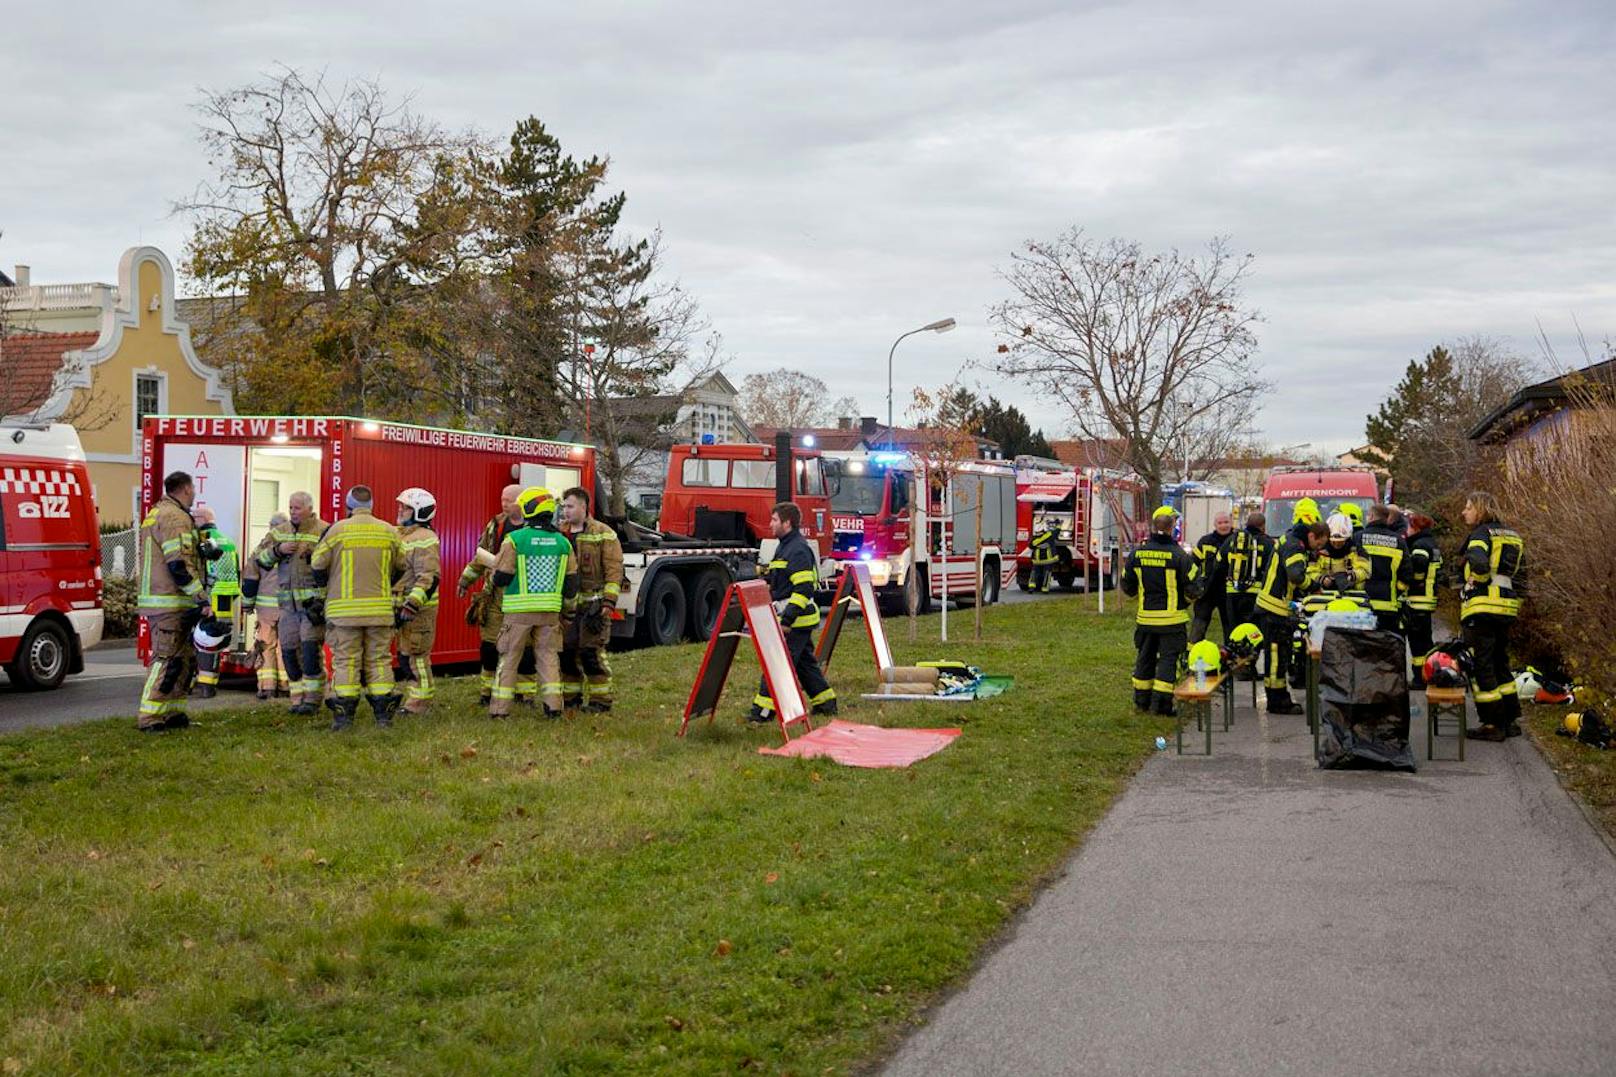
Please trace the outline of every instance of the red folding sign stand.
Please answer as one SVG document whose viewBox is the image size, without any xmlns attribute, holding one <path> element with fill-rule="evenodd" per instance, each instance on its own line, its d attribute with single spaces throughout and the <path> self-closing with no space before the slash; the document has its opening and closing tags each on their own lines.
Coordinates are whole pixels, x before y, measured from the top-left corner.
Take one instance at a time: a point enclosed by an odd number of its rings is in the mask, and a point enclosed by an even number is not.
<svg viewBox="0 0 1616 1077">
<path fill-rule="evenodd" d="M 840 575 L 828 618 L 816 648 L 816 657 L 822 668 L 827 668 L 854 598 L 860 603 L 876 666 L 878 672 L 891 667 L 893 662 L 867 564 L 853 561 Z"/>
<path fill-rule="evenodd" d="M 790 727 L 799 724 L 811 732 L 808 707 L 788 651 L 782 629 L 772 607 L 768 585 L 759 579 L 730 584 L 686 707 L 678 735 L 684 736 L 693 718 L 705 715 L 711 724 L 741 639 L 748 635 L 754 643 L 768 691 L 775 704 L 775 714 L 785 743 L 790 743 Z"/>
</svg>

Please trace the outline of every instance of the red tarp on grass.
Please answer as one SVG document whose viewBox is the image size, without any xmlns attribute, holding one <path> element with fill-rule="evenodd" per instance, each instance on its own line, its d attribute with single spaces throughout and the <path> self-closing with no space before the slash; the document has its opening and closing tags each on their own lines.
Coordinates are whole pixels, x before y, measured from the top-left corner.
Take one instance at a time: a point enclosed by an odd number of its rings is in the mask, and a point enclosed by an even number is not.
<svg viewBox="0 0 1616 1077">
<path fill-rule="evenodd" d="M 959 728 L 934 729 L 886 728 L 835 720 L 778 748 L 759 747 L 760 754 L 808 758 L 827 757 L 843 765 L 871 768 L 889 768 L 906 767 L 947 747 L 961 732 Z"/>
</svg>

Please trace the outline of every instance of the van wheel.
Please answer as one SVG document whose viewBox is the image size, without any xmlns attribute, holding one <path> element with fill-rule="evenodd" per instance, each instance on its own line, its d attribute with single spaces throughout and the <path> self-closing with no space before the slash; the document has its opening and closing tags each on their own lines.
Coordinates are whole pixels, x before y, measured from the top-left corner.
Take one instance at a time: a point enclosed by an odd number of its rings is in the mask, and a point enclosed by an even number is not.
<svg viewBox="0 0 1616 1077">
<path fill-rule="evenodd" d="M 71 647 L 67 632 L 59 624 L 46 620 L 36 620 L 24 635 L 14 660 L 6 669 L 13 682 L 25 690 L 47 690 L 59 687 L 66 675 L 71 656 Z"/>
<path fill-rule="evenodd" d="M 721 613 L 729 582 L 727 574 L 720 569 L 709 568 L 696 575 L 689 590 L 688 599 L 688 637 L 695 641 L 704 641 L 710 638 Z"/>
<path fill-rule="evenodd" d="M 983 593 L 984 605 L 993 605 L 999 603 L 1002 580 L 999 561 L 990 559 L 985 562 L 984 568 Z"/>
<path fill-rule="evenodd" d="M 686 626 L 686 601 L 682 583 L 675 573 L 664 572 L 657 575 L 646 598 L 644 610 L 640 620 L 640 633 L 642 642 L 652 645 L 668 645 L 681 642 Z"/>
</svg>

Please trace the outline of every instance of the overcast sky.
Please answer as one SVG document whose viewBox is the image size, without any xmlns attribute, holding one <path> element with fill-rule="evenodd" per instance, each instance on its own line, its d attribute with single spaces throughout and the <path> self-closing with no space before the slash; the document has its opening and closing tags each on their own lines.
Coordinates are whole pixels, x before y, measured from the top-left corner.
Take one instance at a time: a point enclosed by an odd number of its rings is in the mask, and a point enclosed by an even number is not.
<svg viewBox="0 0 1616 1077">
<path fill-rule="evenodd" d="M 280 63 L 346 76 L 374 76 L 442 124 L 505 135 L 520 117 L 538 114 L 571 152 L 610 154 L 632 228 L 663 227 L 673 269 L 698 298 L 735 355 L 732 377 L 784 364 L 804 366 L 875 414 L 884 413 L 886 351 L 897 333 L 951 314 L 960 331 L 910 338 L 897 352 L 899 414 L 915 381 L 942 382 L 965 362 L 992 360 L 986 308 L 1005 295 L 996 273 L 1021 241 L 1080 225 L 1091 234 L 1189 250 L 1220 234 L 1257 256 L 1248 297 L 1262 311 L 1261 360 L 1275 385 L 1260 420 L 1269 441 L 1344 448 L 1361 440 L 1364 418 L 1413 356 L 1462 334 L 1494 334 L 1533 354 L 1539 321 L 1573 361 L 1572 318 L 1595 340 L 1616 332 L 1616 3 L 1584 2 L 1127 3 L 932 0 L 928 2 L 449 4 L 397 0 L 384 4 L 233 4 L 9 5 L 0 23 L 0 265 L 31 263 L 36 283 L 114 279 L 122 250 L 143 241 L 179 257 L 187 229 L 167 208 L 205 176 L 191 109 L 199 88 L 241 85 Z M 982 371 L 968 376 L 1022 407 L 1053 436 L 1067 434 L 1070 420 L 1026 390 Z"/>
</svg>

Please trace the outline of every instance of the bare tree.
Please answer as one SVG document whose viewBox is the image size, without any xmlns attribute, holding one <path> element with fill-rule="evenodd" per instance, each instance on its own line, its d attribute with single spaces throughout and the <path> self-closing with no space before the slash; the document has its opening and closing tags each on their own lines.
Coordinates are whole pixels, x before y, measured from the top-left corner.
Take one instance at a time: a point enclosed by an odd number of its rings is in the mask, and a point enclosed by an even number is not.
<svg viewBox="0 0 1616 1077">
<path fill-rule="evenodd" d="M 1075 428 L 1091 442 L 1119 438 L 1128 463 L 1146 484 L 1151 498 L 1157 499 L 1175 447 L 1189 446 L 1191 457 L 1214 456 L 1199 440 L 1245 411 L 1238 402 L 1254 398 L 1261 388 L 1254 365 L 1256 312 L 1243 305 L 1242 288 L 1252 257 L 1232 254 L 1225 239 L 1211 241 L 1204 257 L 1187 257 L 1177 251 L 1147 256 L 1137 243 L 1116 239 L 1096 242 L 1074 228 L 1051 242 L 1029 241 L 1001 274 L 1014 295 L 990 311 L 1000 337 L 998 371 L 1025 381 L 1064 404 Z"/>
<path fill-rule="evenodd" d="M 935 391 L 916 386 L 908 413 L 919 434 L 907 443 L 909 452 L 924 468 L 928 485 L 928 498 L 940 504 L 942 514 L 932 516 L 937 532 L 935 536 L 920 535 L 917 528 L 911 525 L 911 549 L 916 552 L 920 543 L 936 544 L 945 556 L 938 564 L 945 567 L 950 545 L 945 539 L 944 524 L 949 534 L 956 532 L 956 524 L 965 514 L 975 515 L 979 526 L 982 503 L 980 485 L 955 483 L 964 466 L 979 457 L 979 442 L 974 428 L 975 412 L 960 405 L 969 392 L 956 378 Z M 917 570 L 912 570 L 909 577 L 913 585 L 906 589 L 913 638 L 915 630 L 913 620 L 919 597 L 917 588 L 922 584 Z M 940 638 L 947 641 L 947 593 L 945 576 L 941 605 Z M 982 581 L 977 573 L 976 632 L 979 639 Z M 912 556 L 911 565 L 919 564 L 919 558 Z"/>
<path fill-rule="evenodd" d="M 782 429 L 829 426 L 840 418 L 858 415 L 858 403 L 847 395 L 832 401 L 829 396 L 829 388 L 822 380 L 799 370 L 782 367 L 765 372 L 749 374 L 742 380 L 740 410 L 750 424 Z"/>
</svg>

